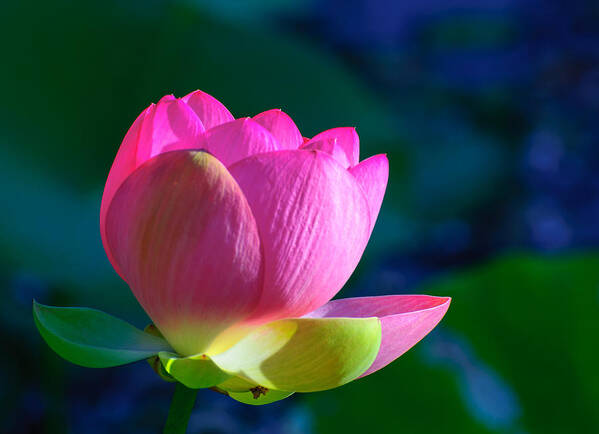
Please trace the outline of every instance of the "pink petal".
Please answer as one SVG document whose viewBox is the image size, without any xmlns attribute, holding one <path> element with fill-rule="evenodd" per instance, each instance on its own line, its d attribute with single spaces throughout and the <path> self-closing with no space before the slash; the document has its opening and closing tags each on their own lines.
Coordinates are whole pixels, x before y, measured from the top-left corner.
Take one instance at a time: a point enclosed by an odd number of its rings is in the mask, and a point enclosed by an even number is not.
<svg viewBox="0 0 599 434">
<path fill-rule="evenodd" d="M 249 156 L 256 154 L 274 151 L 279 149 L 279 145 L 277 141 L 269 131 L 253 120 L 249 118 L 241 118 L 234 121 L 223 124 L 209 130 L 201 137 L 198 147 L 206 150 L 218 158 L 225 166 L 229 166 L 234 163 Z"/>
<path fill-rule="evenodd" d="M 447 297 L 437 297 L 421 295 L 391 295 L 387 296 L 350 298 L 334 300 L 305 316 L 312 318 L 343 317 L 357 318 L 376 317 L 380 319 L 382 327 L 382 339 L 379 352 L 375 360 L 370 367 L 362 376 L 368 375 L 382 368 L 403 354 L 429 333 L 440 321 L 449 307 L 451 299 Z"/>
<path fill-rule="evenodd" d="M 368 204 L 356 180 L 333 159 L 327 154 L 317 151 L 282 151 L 249 157 L 230 167 L 230 171 L 243 190 L 253 211 L 260 233 L 265 261 L 265 270 L 263 292 L 260 304 L 252 317 L 273 319 L 285 317 L 300 316 L 323 304 L 338 292 L 353 272 L 363 252 L 369 237 L 370 223 Z"/>
<path fill-rule="evenodd" d="M 181 98 L 196 114 L 207 130 L 221 124 L 234 120 L 233 116 L 226 107 L 215 98 L 208 94 L 199 90 L 197 90 Z"/>
<path fill-rule="evenodd" d="M 105 218 L 108 207 L 116 191 L 122 182 L 136 167 L 135 151 L 139 137 L 139 132 L 148 112 L 152 110 L 155 105 L 151 105 L 140 114 L 128 131 L 125 136 L 110 170 L 105 186 L 101 203 L 100 218 L 100 228 L 101 236 L 105 251 L 116 272 L 123 277 L 113 256 L 108 247 L 105 230 Z"/>
<path fill-rule="evenodd" d="M 357 180 L 364 192 L 369 203 L 371 220 L 371 231 L 373 229 L 381 207 L 387 184 L 389 172 L 389 165 L 388 160 L 385 154 L 380 154 L 371 157 L 361 162 L 348 170 Z"/>
<path fill-rule="evenodd" d="M 162 333 L 179 354 L 190 355 L 207 351 L 214 340 L 224 329 L 244 319 L 259 302 L 262 273 L 262 257 L 256 224 L 249 206 L 240 188 L 224 166 L 214 157 L 204 152 L 184 151 L 172 151 L 152 158 L 136 170 L 124 181 L 111 202 L 106 219 L 107 243 L 121 272 L 137 299 Z"/>
<path fill-rule="evenodd" d="M 279 109 L 273 109 L 261 113 L 253 117 L 253 119 L 267 129 L 277 139 L 281 149 L 298 149 L 303 143 L 303 137 L 292 119 L 285 113 Z"/>
<path fill-rule="evenodd" d="M 139 138 L 137 145 L 136 160 L 138 166 L 150 158 L 163 152 L 172 150 L 187 149 L 194 147 L 199 137 L 205 130 L 204 126 L 193 110 L 183 102 L 170 95 L 162 98 L 147 115 L 145 120 L 141 127 Z"/>
<path fill-rule="evenodd" d="M 168 94 L 160 100 L 156 105 L 152 104 L 139 115 L 127 133 L 120 147 L 110 170 L 105 187 L 102 199 L 100 215 L 100 228 L 102 240 L 108 257 L 118 274 L 122 275 L 106 243 L 105 222 L 106 214 L 111 201 L 116 191 L 129 174 L 151 157 L 167 150 L 193 148 L 196 144 L 199 136 L 204 130 L 202 123 L 192 110 L 183 102 Z"/>
<path fill-rule="evenodd" d="M 347 168 L 355 166 L 359 161 L 359 138 L 356 132 L 355 128 L 347 127 L 340 127 L 327 130 L 315 136 L 301 147 L 304 149 L 317 149 L 331 154 L 343 167 Z"/>
</svg>

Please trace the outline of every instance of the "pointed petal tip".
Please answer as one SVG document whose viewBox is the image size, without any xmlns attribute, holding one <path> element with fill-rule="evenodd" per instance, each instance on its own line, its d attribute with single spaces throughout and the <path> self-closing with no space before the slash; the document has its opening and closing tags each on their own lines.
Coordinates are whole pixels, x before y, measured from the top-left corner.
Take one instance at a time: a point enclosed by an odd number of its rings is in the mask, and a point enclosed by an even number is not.
<svg viewBox="0 0 599 434">
<path fill-rule="evenodd" d="M 425 310 L 441 308 L 442 307 L 448 307 L 453 299 L 448 296 L 443 296 L 421 295 L 408 295 L 409 297 L 413 297 L 415 298 L 420 297 L 425 298 L 429 300 L 428 307 L 423 307 L 419 310 L 425 311 Z"/>
<path fill-rule="evenodd" d="M 196 114 L 203 124 L 206 130 L 230 121 L 234 120 L 233 116 L 225 106 L 217 99 L 211 95 L 201 90 L 197 89 L 181 98 L 181 101 L 185 102 Z"/>
<path fill-rule="evenodd" d="M 188 99 L 194 95 L 199 96 L 207 97 L 211 99 L 217 99 L 210 94 L 200 89 L 196 89 L 179 98 L 183 100 Z"/>
<path fill-rule="evenodd" d="M 381 154 L 376 154 L 362 160 L 359 164 L 363 163 L 369 160 L 378 161 L 376 160 L 383 162 L 381 161 L 386 161 L 388 164 L 388 154 L 386 153 L 379 153 Z"/>
<path fill-rule="evenodd" d="M 384 197 L 388 181 L 389 173 L 389 162 L 386 154 L 377 154 L 362 161 L 358 164 L 348 169 L 349 173 L 353 175 L 360 185 L 369 204 L 371 220 L 371 232 L 376 222 Z"/>
<path fill-rule="evenodd" d="M 289 115 L 279 108 L 274 108 L 255 115 L 253 119 L 269 131 L 278 141 L 282 149 L 298 149 L 303 143 L 302 135 L 292 119 Z"/>
<path fill-rule="evenodd" d="M 267 110 L 260 113 L 254 116 L 254 118 L 256 117 L 263 116 L 267 114 L 277 114 L 284 113 L 281 108 L 273 108 L 268 110 Z"/>
<path fill-rule="evenodd" d="M 317 149 L 328 153 L 334 157 L 337 162 L 347 169 L 358 165 L 359 161 L 359 137 L 354 127 L 336 127 L 322 132 L 311 138 L 308 142 L 301 144 L 301 149 Z"/>
<path fill-rule="evenodd" d="M 195 89 L 197 90 L 194 90 L 185 95 L 186 96 L 181 97 L 181 99 L 186 99 L 192 96 L 193 95 L 199 94 L 201 95 L 205 95 L 206 93 L 199 89 Z"/>
<path fill-rule="evenodd" d="M 172 101 L 178 99 L 173 95 L 175 94 L 168 94 L 166 95 L 165 95 L 161 98 L 160 99 L 157 103 L 158 104 L 165 102 Z"/>
<path fill-rule="evenodd" d="M 198 147 L 206 149 L 213 154 L 227 167 L 254 154 L 259 154 L 279 150 L 280 146 L 275 137 L 264 127 L 253 119 L 248 117 L 243 117 L 219 125 L 207 131 L 199 140 Z"/>
</svg>

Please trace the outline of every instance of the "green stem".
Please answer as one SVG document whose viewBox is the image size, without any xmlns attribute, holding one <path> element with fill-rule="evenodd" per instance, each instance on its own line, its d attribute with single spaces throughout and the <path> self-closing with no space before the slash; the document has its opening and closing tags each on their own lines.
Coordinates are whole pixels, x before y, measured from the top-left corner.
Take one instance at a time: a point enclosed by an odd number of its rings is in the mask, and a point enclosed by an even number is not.
<svg viewBox="0 0 599 434">
<path fill-rule="evenodd" d="M 176 383 L 175 390 L 171 403 L 166 423 L 162 434 L 185 434 L 190 416 L 194 405 L 197 393 L 197 390 L 188 388 L 180 383 Z"/>
</svg>

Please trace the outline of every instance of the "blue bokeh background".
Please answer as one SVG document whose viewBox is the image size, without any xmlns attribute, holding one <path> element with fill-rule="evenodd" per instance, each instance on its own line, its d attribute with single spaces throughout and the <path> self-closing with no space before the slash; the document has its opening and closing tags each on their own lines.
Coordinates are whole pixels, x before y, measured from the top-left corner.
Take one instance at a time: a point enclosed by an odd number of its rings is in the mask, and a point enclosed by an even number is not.
<svg viewBox="0 0 599 434">
<path fill-rule="evenodd" d="M 278 106 L 292 116 L 306 137 L 335 126 L 357 126 L 363 157 L 386 151 L 392 164 L 389 186 L 378 223 L 361 264 L 340 296 L 423 293 L 453 296 L 452 306 L 441 326 L 395 363 L 373 375 L 332 391 L 301 395 L 264 407 L 248 407 L 209 391 L 200 392 L 188 433 L 542 433 L 599 432 L 599 224 L 599 3 L 589 0 L 421 0 L 417 2 L 384 0 L 118 1 L 19 0 L 0 4 L 0 35 L 4 63 L 0 71 L 0 260 L 0 332 L 3 354 L 0 358 L 0 433 L 151 433 L 161 431 L 173 386 L 161 381 L 145 362 L 103 370 L 80 369 L 57 357 L 38 336 L 31 315 L 31 298 L 49 304 L 95 306 L 142 327 L 149 322 L 124 283 L 114 274 L 100 244 L 98 217 L 103 183 L 122 137 L 140 110 L 166 93 L 182 96 L 197 87 L 217 97 L 239 118 Z"/>
</svg>

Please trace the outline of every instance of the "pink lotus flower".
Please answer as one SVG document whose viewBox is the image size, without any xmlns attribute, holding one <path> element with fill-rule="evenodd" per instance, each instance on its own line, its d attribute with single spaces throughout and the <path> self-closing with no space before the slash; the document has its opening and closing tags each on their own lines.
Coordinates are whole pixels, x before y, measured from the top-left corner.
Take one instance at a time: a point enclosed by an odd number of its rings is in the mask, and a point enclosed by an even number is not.
<svg viewBox="0 0 599 434">
<path fill-rule="evenodd" d="M 166 372 L 190 387 L 214 387 L 234 393 L 251 391 L 259 396 L 269 389 L 281 392 L 275 400 L 292 393 L 330 389 L 374 372 L 396 359 L 431 331 L 447 311 L 450 298 L 398 295 L 331 300 L 350 277 L 363 253 L 380 210 L 388 178 L 388 159 L 382 153 L 359 162 L 359 138 L 354 128 L 333 128 L 306 140 L 288 115 L 276 108 L 249 118 L 235 119 L 219 101 L 198 90 L 182 98 L 166 96 L 142 112 L 127 133 L 109 173 L 101 205 L 101 235 L 107 255 L 174 352 L 159 353 Z"/>
</svg>

